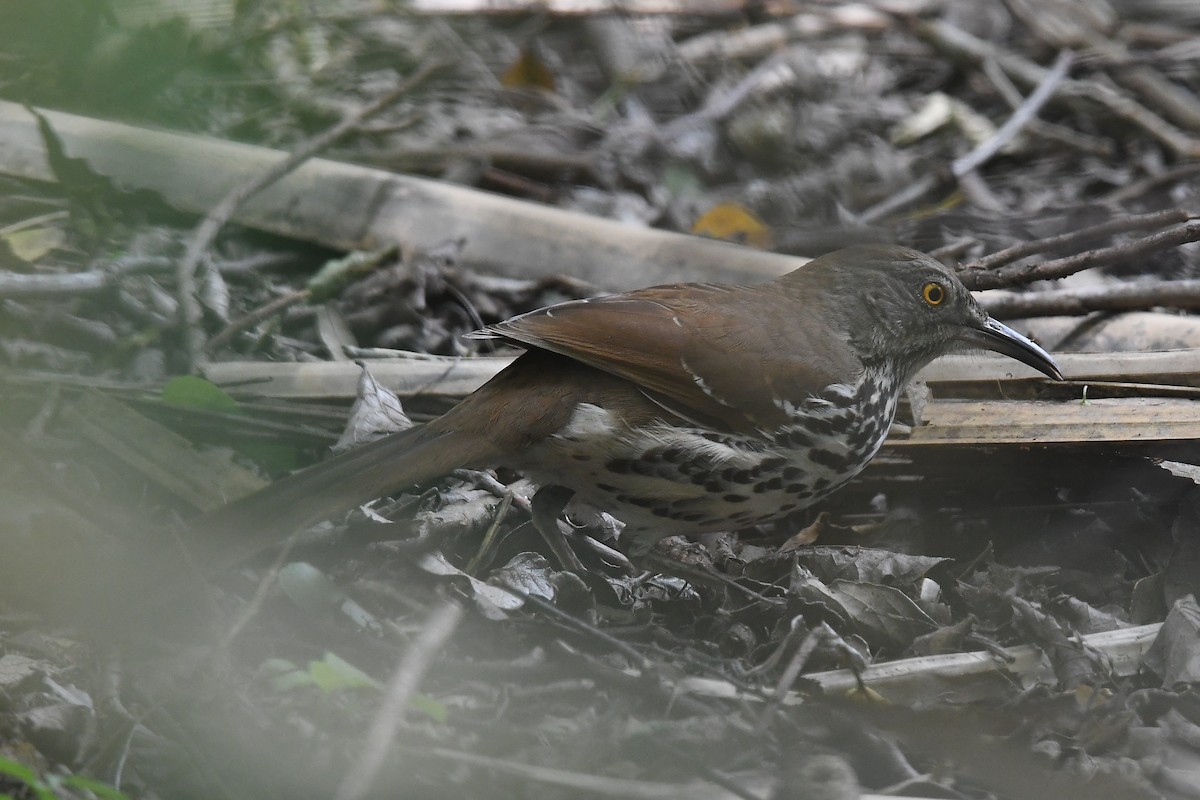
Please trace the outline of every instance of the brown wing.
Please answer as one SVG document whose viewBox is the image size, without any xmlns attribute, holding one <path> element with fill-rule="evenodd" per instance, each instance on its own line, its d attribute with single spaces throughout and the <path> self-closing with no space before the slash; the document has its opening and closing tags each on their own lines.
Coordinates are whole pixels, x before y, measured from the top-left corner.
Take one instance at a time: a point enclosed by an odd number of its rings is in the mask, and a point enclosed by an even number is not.
<svg viewBox="0 0 1200 800">
<path fill-rule="evenodd" d="M 797 403 L 833 384 L 852 382 L 861 367 L 841 337 L 818 329 L 815 318 L 803 315 L 804 306 L 780 293 L 776 285 L 753 287 L 689 284 L 648 288 L 624 294 L 562 304 L 519 316 L 486 329 L 486 333 L 526 346 L 559 353 L 637 384 L 650 398 L 677 415 L 726 430 L 746 432 L 776 427 L 788 419 L 778 401 Z"/>
</svg>

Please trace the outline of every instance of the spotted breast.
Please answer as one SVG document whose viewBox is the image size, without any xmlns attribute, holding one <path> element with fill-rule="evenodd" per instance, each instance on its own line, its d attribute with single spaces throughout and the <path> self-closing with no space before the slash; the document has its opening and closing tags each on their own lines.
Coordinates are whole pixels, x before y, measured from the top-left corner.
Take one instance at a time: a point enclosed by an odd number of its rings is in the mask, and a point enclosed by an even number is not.
<svg viewBox="0 0 1200 800">
<path fill-rule="evenodd" d="M 641 551 L 668 535 L 728 530 L 770 522 L 813 504 L 856 476 L 876 454 L 889 430 L 903 386 L 898 377 L 886 371 L 864 371 L 858 383 L 832 385 L 818 396 L 778 403 L 788 416 L 785 423 L 771 430 L 751 433 L 721 432 L 673 421 L 631 425 L 616 411 L 586 402 L 576 406 L 566 427 L 533 449 L 520 467 L 536 481 L 577 487 L 578 496 L 627 523 L 623 539 Z"/>
</svg>

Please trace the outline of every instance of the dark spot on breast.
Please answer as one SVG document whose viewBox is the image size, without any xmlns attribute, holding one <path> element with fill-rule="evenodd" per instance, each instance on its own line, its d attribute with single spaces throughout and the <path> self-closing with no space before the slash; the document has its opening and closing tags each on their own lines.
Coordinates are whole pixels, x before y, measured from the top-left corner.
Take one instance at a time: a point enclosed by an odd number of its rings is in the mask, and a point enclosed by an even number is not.
<svg viewBox="0 0 1200 800">
<path fill-rule="evenodd" d="M 678 462 L 665 462 L 662 469 L 670 469 L 672 474 L 690 476 L 700 469 L 700 465 L 692 461 L 686 460 L 682 460 Z"/>
<path fill-rule="evenodd" d="M 732 503 L 741 503 L 749 500 L 749 496 L 740 495 L 730 493 L 732 494 L 725 494 L 722 499 L 727 502 Z"/>
<path fill-rule="evenodd" d="M 710 492 L 721 492 L 727 488 L 727 484 L 723 481 L 716 479 L 712 479 L 705 483 L 704 488 Z"/>
<path fill-rule="evenodd" d="M 591 456 L 585 453 L 573 453 L 572 458 L 577 461 L 586 461 L 590 460 Z"/>
<path fill-rule="evenodd" d="M 759 483 L 755 485 L 754 490 L 757 493 L 761 493 L 769 491 L 776 491 L 782 488 L 783 481 L 780 476 L 776 476 L 765 481 Z"/>
<path fill-rule="evenodd" d="M 844 466 L 845 462 L 844 458 L 830 451 L 821 449 L 813 449 L 808 454 L 809 459 L 814 463 L 827 467 L 834 470 L 838 470 Z"/>
<path fill-rule="evenodd" d="M 848 415 L 842 415 L 831 420 L 830 429 L 830 435 L 843 435 L 847 433 L 851 426 L 851 421 Z"/>
<path fill-rule="evenodd" d="M 807 498 L 812 496 L 812 491 L 807 485 L 799 483 L 788 484 L 786 490 L 788 494 L 801 498 Z"/>
<path fill-rule="evenodd" d="M 619 491 L 616 487 L 610 484 L 602 483 L 597 483 L 596 488 L 600 491 L 608 493 L 615 494 Z"/>
<path fill-rule="evenodd" d="M 876 432 L 874 426 L 865 426 L 860 428 L 849 436 L 848 441 L 851 448 L 855 450 L 864 449 L 875 438 Z"/>
<path fill-rule="evenodd" d="M 806 420 L 806 426 L 810 434 L 821 436 L 829 436 L 835 431 L 835 424 L 833 420 L 828 418 L 813 417 Z M 799 430 L 794 433 L 802 433 Z"/>
<path fill-rule="evenodd" d="M 783 469 L 780 474 L 783 480 L 788 481 L 794 480 L 802 475 L 804 471 L 797 467 L 793 466 L 788 466 Z"/>
<path fill-rule="evenodd" d="M 818 478 L 813 483 L 811 488 L 815 491 L 822 491 L 828 488 L 831 484 L 827 478 Z"/>
<path fill-rule="evenodd" d="M 784 457 L 767 457 L 760 463 L 759 468 L 762 472 L 773 472 L 778 470 L 788 463 Z"/>
<path fill-rule="evenodd" d="M 683 449 L 679 447 L 669 447 L 661 452 L 661 458 L 666 461 L 674 463 L 686 460 L 686 455 Z"/>
<path fill-rule="evenodd" d="M 617 474 L 628 474 L 632 471 L 633 463 L 630 459 L 611 459 L 606 463 L 605 468 L 610 471 Z"/>
<path fill-rule="evenodd" d="M 804 448 L 813 446 L 813 439 L 806 433 L 799 429 L 793 429 L 786 432 L 780 437 L 784 443 L 795 448 Z"/>
</svg>

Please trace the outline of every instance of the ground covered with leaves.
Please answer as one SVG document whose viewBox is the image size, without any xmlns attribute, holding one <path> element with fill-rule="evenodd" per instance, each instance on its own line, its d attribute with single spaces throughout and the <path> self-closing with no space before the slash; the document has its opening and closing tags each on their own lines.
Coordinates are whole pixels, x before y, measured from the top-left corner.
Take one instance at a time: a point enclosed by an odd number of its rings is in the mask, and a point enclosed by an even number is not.
<svg viewBox="0 0 1200 800">
<path fill-rule="evenodd" d="M 718 798 L 1200 798 L 1200 491 L 1200 321 L 1200 222 L 1195 214 L 1200 143 L 1200 15 L 1191 3 L 1077 0 L 705 3 L 646 16 L 550 2 L 502 13 L 454 13 L 440 3 L 93 3 L 21 0 L 0 10 L 0 730 L 0 796 L 19 798 L 525 797 Z M 762 280 L 836 247 L 867 241 L 904 243 L 954 263 L 985 305 L 1059 354 L 1069 381 L 1053 386 L 1007 365 L 952 358 L 921 375 L 881 456 L 842 492 L 772 527 L 664 541 L 649 565 L 624 562 L 619 522 L 598 509 L 569 506 L 553 548 L 530 521 L 534 487 L 518 473 L 462 471 L 342 515 L 234 566 L 212 568 L 192 520 L 330 453 L 434 417 L 505 365 L 511 355 L 463 334 L 550 303 L 666 280 Z"/>
</svg>

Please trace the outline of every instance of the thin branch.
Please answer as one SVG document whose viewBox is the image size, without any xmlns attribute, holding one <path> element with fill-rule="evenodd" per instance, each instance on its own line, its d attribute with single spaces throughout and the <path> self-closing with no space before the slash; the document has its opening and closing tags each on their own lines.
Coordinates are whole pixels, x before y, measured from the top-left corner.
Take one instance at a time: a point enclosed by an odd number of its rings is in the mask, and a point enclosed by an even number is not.
<svg viewBox="0 0 1200 800">
<path fill-rule="evenodd" d="M 1114 148 L 1111 142 L 1099 136 L 1090 134 L 1059 124 L 1040 119 L 1031 120 L 1027 130 L 1032 134 L 1105 159 L 1111 159 Z M 994 60 L 989 58 L 984 60 L 981 66 L 982 72 L 990 81 L 1003 100 L 1015 110 L 1025 101 L 1020 92 L 1005 72 Z"/>
<path fill-rule="evenodd" d="M 1058 315 L 1082 315 L 1095 311 L 1122 311 L 1145 310 L 1157 307 L 1188 309 L 1200 309 L 1200 278 L 1176 281 L 1147 281 L 1106 286 L 1018 293 L 1004 292 L 980 298 L 982 304 L 992 316 L 999 318 L 1016 318 Z"/>
<path fill-rule="evenodd" d="M 968 289 L 977 290 L 1004 288 L 1036 281 L 1062 278 L 1088 268 L 1125 261 L 1190 242 L 1200 241 L 1200 219 L 1194 219 L 1184 224 L 1119 245 L 1095 249 L 1067 257 L 1025 266 L 1016 265 L 993 271 L 974 270 L 959 274 Z"/>
<path fill-rule="evenodd" d="M 1200 153 L 1200 141 L 1112 87 L 1097 80 L 1062 80 L 1053 95 L 1060 98 L 1085 98 L 1099 104 L 1113 115 L 1138 127 L 1182 157 L 1197 157 Z M 1047 70 L 1034 62 L 1017 55 L 995 44 L 979 38 L 943 21 L 915 23 L 914 29 L 918 35 L 949 56 L 973 63 L 980 63 L 992 59 L 1018 82 L 1035 87 L 1045 83 Z"/>
<path fill-rule="evenodd" d="M 811 11 L 799 11 L 783 19 L 746 27 L 699 34 L 684 41 L 677 47 L 677 57 L 685 64 L 696 66 L 716 61 L 728 63 L 760 58 L 766 54 L 780 51 L 793 41 L 829 37 L 846 30 L 875 34 L 887 30 L 895 21 L 885 13 L 861 4 L 815 8 Z"/>
<path fill-rule="evenodd" d="M 312 294 L 311 290 L 307 288 L 290 292 L 280 296 L 248 312 L 240 318 L 229 323 L 226 327 L 207 342 L 205 348 L 208 353 L 213 353 L 230 342 L 237 334 L 252 327 L 298 303 L 306 301 Z"/>
<path fill-rule="evenodd" d="M 952 162 L 951 171 L 958 178 L 974 170 L 991 159 L 1002 147 L 1010 141 L 1033 120 L 1041 109 L 1054 94 L 1067 75 L 1074 60 L 1074 54 L 1068 50 L 1062 50 L 1045 78 L 995 133 L 970 152 Z"/>
<path fill-rule="evenodd" d="M 111 277 L 109 273 L 98 271 L 91 271 L 51 274 L 31 274 L 6 271 L 0 271 L 0 298 L 15 298 L 76 296 L 96 293 L 107 288 Z"/>
<path fill-rule="evenodd" d="M 1196 216 L 1183 209 L 1172 209 L 1164 211 L 1111 219 L 1102 223 L 1079 230 L 1014 245 L 961 266 L 961 271 L 968 273 L 978 270 L 991 270 L 1035 254 L 1077 246 L 1120 233 L 1152 230 L 1185 222 Z"/>
<path fill-rule="evenodd" d="M 389 684 L 357 760 L 347 771 L 336 793 L 337 800 L 359 800 L 369 794 L 390 752 L 404 715 L 417 688 L 437 653 L 454 632 L 463 614 L 462 606 L 451 600 L 446 600 L 432 612 L 421 631 L 409 647 Z"/>
<path fill-rule="evenodd" d="M 528 603 L 554 618 L 567 627 L 583 633 L 601 642 L 627 658 L 644 673 L 653 673 L 657 679 L 657 667 L 651 659 L 621 640 L 598 628 L 565 612 L 541 598 L 521 592 L 516 592 L 511 588 L 507 590 L 518 595 Z"/>
<path fill-rule="evenodd" d="M 179 301 L 179 321 L 182 326 L 185 350 L 189 362 L 194 368 L 203 357 L 204 349 L 201 306 L 196 295 L 196 270 L 205 253 L 220 231 L 243 203 L 265 188 L 277 181 L 357 127 L 365 120 L 396 102 L 445 66 L 444 62 L 436 61 L 424 66 L 400 84 L 320 134 L 303 143 L 286 157 L 258 175 L 237 186 L 210 210 L 193 234 L 176 272 Z"/>
<path fill-rule="evenodd" d="M 874 223 L 915 202 L 939 185 L 943 179 L 949 179 L 948 175 L 933 172 L 917 179 L 904 189 L 872 206 L 857 215 L 857 222 L 864 226 Z"/>
</svg>

